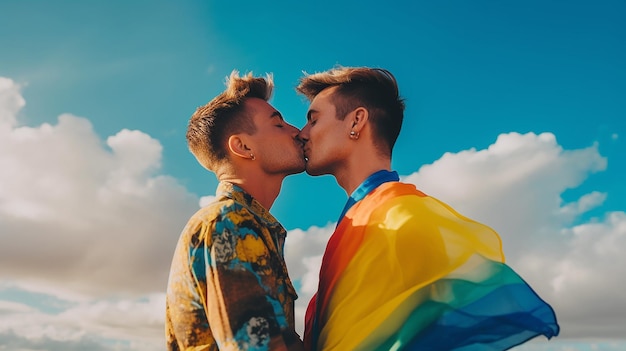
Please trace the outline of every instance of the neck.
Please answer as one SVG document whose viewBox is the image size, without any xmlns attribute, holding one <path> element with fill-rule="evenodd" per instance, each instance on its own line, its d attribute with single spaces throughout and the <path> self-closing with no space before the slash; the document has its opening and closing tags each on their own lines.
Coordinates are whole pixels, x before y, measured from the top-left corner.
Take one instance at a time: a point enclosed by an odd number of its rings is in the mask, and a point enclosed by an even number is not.
<svg viewBox="0 0 626 351">
<path fill-rule="evenodd" d="M 334 174 L 338 183 L 346 192 L 348 196 L 370 175 L 380 170 L 391 170 L 391 161 L 389 158 L 355 155 L 345 163 L 345 165 Z"/>
<path fill-rule="evenodd" d="M 221 181 L 226 181 L 238 185 L 259 202 L 262 206 L 268 210 L 270 209 L 280 192 L 284 175 L 269 177 L 267 175 L 257 176 L 251 174 L 246 175 L 222 174 L 217 178 Z"/>
</svg>

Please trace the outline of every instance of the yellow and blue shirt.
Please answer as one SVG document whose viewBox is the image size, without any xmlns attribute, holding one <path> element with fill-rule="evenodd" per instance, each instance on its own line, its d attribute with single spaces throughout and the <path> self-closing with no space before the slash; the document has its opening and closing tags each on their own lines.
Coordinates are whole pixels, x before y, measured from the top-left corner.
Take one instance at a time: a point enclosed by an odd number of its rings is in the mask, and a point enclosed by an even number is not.
<svg viewBox="0 0 626 351">
<path fill-rule="evenodd" d="M 182 232 L 175 251 L 171 267 L 166 299 L 166 337 L 169 350 L 214 350 L 223 349 L 268 350 L 300 341 L 294 330 L 294 301 L 297 295 L 288 275 L 283 253 L 286 231 L 282 226 L 260 203 L 238 186 L 227 182 L 220 182 L 217 191 L 216 200 L 193 215 Z"/>
</svg>

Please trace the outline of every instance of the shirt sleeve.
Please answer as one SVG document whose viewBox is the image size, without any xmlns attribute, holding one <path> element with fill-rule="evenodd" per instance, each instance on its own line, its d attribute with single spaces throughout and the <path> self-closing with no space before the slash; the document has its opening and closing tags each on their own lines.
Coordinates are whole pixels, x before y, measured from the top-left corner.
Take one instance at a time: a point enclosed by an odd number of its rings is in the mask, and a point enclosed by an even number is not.
<svg viewBox="0 0 626 351">
<path fill-rule="evenodd" d="M 213 223 L 210 229 L 211 240 L 205 247 L 206 301 L 207 315 L 211 331 L 220 349 L 237 350 L 274 350 L 285 349 L 294 340 L 284 340 L 290 336 L 283 306 L 285 295 L 282 273 L 282 263 L 268 229 L 262 226 L 246 208 L 230 209 L 223 211 Z"/>
</svg>

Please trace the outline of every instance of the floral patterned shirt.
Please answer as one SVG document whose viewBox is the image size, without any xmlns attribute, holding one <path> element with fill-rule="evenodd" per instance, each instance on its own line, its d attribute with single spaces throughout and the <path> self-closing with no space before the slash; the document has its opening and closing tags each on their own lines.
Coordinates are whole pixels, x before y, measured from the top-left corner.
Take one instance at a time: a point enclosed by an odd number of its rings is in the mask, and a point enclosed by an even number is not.
<svg viewBox="0 0 626 351">
<path fill-rule="evenodd" d="M 168 350 L 269 350 L 284 347 L 301 341 L 295 332 L 294 317 L 294 301 L 297 295 L 288 275 L 283 253 L 286 231 L 278 221 L 261 205 L 241 188 L 231 183 L 221 182 L 218 187 L 216 200 L 193 215 L 182 232 L 173 257 L 166 297 L 166 335 Z"/>
</svg>

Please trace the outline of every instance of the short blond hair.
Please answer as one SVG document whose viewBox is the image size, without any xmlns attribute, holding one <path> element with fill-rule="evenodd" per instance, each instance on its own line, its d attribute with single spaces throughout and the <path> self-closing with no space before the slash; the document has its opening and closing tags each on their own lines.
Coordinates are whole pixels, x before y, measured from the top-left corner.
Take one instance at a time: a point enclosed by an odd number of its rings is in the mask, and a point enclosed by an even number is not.
<svg viewBox="0 0 626 351">
<path fill-rule="evenodd" d="M 248 98 L 258 98 L 268 101 L 271 97 L 274 85 L 272 75 L 268 74 L 264 77 L 254 77 L 251 72 L 241 77 L 236 69 L 226 79 L 226 90 L 203 106 L 199 107 L 191 117 L 188 126 L 186 136 L 189 149 L 203 167 L 215 172 L 218 166 L 228 160 L 226 145 L 228 139 L 231 135 L 244 132 L 248 134 L 255 134 L 256 128 L 253 119 L 245 108 L 244 102 Z"/>
</svg>

